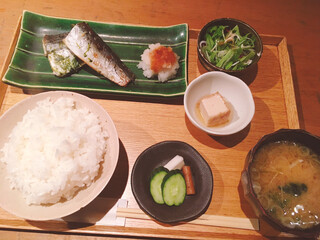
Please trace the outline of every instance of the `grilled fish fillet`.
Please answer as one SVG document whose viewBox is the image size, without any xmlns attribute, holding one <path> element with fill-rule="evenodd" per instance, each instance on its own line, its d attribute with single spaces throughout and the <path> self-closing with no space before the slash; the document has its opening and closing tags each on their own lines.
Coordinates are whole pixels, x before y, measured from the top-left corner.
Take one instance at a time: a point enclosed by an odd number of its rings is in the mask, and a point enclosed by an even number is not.
<svg viewBox="0 0 320 240">
<path fill-rule="evenodd" d="M 92 68 L 105 77 L 112 81 L 121 86 L 126 86 L 129 82 L 134 81 L 135 77 L 131 71 L 120 59 L 102 39 L 91 28 L 86 22 L 82 22 L 75 25 L 63 41 L 68 48 L 79 58 Z"/>
<path fill-rule="evenodd" d="M 52 70 L 55 75 L 59 77 L 63 77 L 78 71 L 84 63 L 73 54 L 62 41 L 67 35 L 69 33 L 63 33 L 56 35 L 45 35 L 42 40 L 44 52 L 49 61 Z"/>
</svg>

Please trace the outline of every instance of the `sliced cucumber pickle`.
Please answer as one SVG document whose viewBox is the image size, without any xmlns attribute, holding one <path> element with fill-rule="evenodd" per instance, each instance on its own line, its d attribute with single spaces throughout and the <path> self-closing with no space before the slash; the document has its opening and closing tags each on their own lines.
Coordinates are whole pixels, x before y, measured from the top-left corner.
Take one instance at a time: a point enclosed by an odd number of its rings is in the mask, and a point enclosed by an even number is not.
<svg viewBox="0 0 320 240">
<path fill-rule="evenodd" d="M 162 185 L 163 179 L 167 174 L 169 172 L 168 169 L 165 168 L 161 166 L 155 169 L 154 169 L 151 175 L 150 188 L 150 192 L 154 201 L 159 204 L 164 204 L 161 185 Z"/>
<path fill-rule="evenodd" d="M 164 176 L 161 187 L 162 189 L 162 194 L 164 203 L 169 206 L 177 206 L 181 205 L 184 201 L 186 196 L 186 185 L 185 180 L 181 171 L 179 170 L 172 170 Z"/>
</svg>

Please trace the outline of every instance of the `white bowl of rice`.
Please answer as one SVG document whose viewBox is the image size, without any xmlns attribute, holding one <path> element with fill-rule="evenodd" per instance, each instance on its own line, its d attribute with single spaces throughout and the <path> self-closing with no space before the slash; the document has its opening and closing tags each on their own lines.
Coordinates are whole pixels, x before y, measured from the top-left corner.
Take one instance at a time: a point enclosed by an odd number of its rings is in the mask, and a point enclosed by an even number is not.
<svg viewBox="0 0 320 240">
<path fill-rule="evenodd" d="M 47 220 L 59 218 L 72 214 L 88 204 L 103 190 L 111 178 L 117 165 L 119 153 L 119 138 L 114 124 L 108 113 L 98 104 L 90 98 L 73 92 L 61 91 L 53 91 L 34 95 L 25 99 L 12 107 L 0 117 L 0 130 L 1 134 L 0 145 L 0 191 L 2 195 L 0 199 L 0 207 L 19 217 L 31 220 Z"/>
</svg>

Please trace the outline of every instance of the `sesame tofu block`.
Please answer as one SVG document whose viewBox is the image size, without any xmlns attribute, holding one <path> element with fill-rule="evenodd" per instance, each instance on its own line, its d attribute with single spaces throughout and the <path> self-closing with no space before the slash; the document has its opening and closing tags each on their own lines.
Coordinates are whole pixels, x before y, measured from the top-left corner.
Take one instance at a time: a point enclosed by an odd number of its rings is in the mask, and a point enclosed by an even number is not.
<svg viewBox="0 0 320 240">
<path fill-rule="evenodd" d="M 200 107 L 199 105 L 201 115 L 206 125 L 210 127 L 210 126 L 214 126 L 219 125 L 225 123 L 229 120 L 229 117 L 231 112 L 223 97 L 221 96 L 219 92 L 216 92 L 216 93 L 206 96 L 200 100 Z"/>
</svg>

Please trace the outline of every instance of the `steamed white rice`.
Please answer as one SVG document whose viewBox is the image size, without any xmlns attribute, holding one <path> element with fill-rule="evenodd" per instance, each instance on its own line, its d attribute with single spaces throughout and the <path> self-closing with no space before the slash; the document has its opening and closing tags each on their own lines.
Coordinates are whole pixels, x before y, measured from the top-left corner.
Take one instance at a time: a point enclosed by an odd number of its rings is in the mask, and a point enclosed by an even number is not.
<svg viewBox="0 0 320 240">
<path fill-rule="evenodd" d="M 151 78 L 157 75 L 159 81 L 161 82 L 165 82 L 170 79 L 171 79 L 176 76 L 177 71 L 179 68 L 179 56 L 175 53 L 174 53 L 176 57 L 176 61 L 173 65 L 169 64 L 167 65 L 163 65 L 161 70 L 158 72 L 154 72 L 151 68 L 151 60 L 150 55 L 152 51 L 160 47 L 161 46 L 160 42 L 155 44 L 150 44 L 148 49 L 145 49 L 142 55 L 141 56 L 141 60 L 138 65 L 138 68 L 142 68 L 144 76 L 148 78 Z"/>
<path fill-rule="evenodd" d="M 62 97 L 54 101 L 48 98 L 39 102 L 36 107 L 25 114 L 22 121 L 17 123 L 10 135 L 8 141 L 0 151 L 0 160 L 5 163 L 8 179 L 13 189 L 17 189 L 22 193 L 28 204 L 52 204 L 64 199 L 68 200 L 72 198 L 79 189 L 90 186 L 95 179 L 99 172 L 100 164 L 105 160 L 108 134 L 106 129 L 103 128 L 98 117 L 87 109 L 78 107 L 72 98 Z"/>
</svg>

